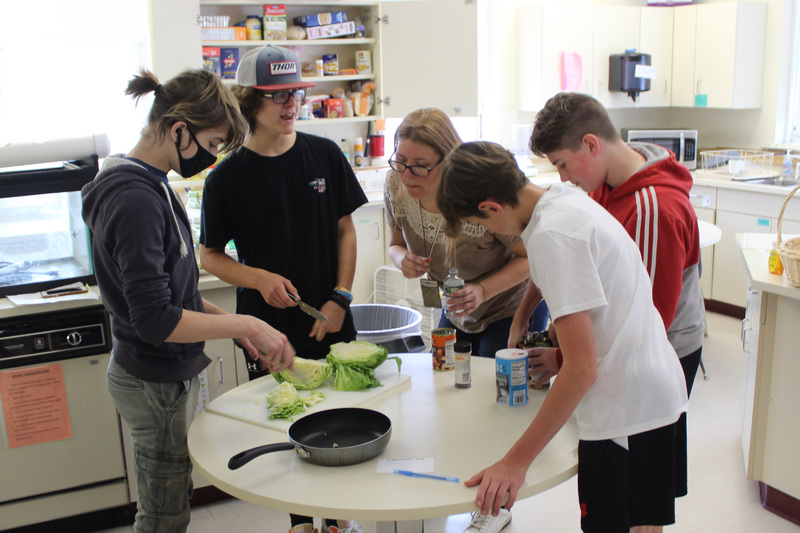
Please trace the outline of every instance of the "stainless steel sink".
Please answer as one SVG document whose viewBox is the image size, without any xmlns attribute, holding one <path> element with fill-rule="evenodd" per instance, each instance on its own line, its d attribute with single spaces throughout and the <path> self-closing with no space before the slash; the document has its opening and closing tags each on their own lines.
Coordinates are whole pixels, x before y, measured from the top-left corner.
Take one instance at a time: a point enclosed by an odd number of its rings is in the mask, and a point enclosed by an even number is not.
<svg viewBox="0 0 800 533">
<path fill-rule="evenodd" d="M 769 185 L 785 187 L 794 187 L 800 184 L 800 179 L 776 177 L 770 178 L 764 178 L 752 180 L 748 180 L 744 183 L 756 184 Z"/>
</svg>

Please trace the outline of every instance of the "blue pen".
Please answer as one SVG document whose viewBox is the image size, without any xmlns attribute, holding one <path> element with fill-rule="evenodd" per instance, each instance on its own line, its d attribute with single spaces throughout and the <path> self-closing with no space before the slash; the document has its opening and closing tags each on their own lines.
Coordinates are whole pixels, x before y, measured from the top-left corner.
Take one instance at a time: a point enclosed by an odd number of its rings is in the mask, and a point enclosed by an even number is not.
<svg viewBox="0 0 800 533">
<path fill-rule="evenodd" d="M 407 470 L 394 469 L 394 473 L 411 477 L 426 478 L 458 483 L 460 482 L 459 478 L 454 477 L 414 472 Z"/>
</svg>

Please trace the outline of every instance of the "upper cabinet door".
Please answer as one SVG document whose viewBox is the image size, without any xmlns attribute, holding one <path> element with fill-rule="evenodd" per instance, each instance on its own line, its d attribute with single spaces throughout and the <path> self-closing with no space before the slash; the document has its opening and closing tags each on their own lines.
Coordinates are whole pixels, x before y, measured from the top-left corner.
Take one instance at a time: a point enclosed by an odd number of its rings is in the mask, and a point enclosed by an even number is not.
<svg viewBox="0 0 800 533">
<path fill-rule="evenodd" d="M 450 116 L 478 116 L 478 1 L 442 0 L 431 2 L 384 2 L 381 8 L 384 21 L 381 30 L 381 71 L 382 87 L 378 87 L 383 98 L 391 101 L 383 106 L 384 117 L 402 118 L 410 112 L 423 107 L 438 107 Z"/>
<path fill-rule="evenodd" d="M 679 6 L 674 9 L 672 80 L 672 94 L 671 102 L 672 106 L 685 107 L 694 107 L 695 56 L 696 40 L 697 6 Z"/>
<path fill-rule="evenodd" d="M 541 101 L 536 109 L 540 109 L 547 100 L 556 94 L 565 90 L 576 91 L 592 95 L 593 65 L 593 7 L 584 5 L 546 4 L 542 6 L 541 41 L 541 76 L 542 80 Z M 566 73 L 564 67 L 566 53 L 568 56 Z"/>
<path fill-rule="evenodd" d="M 673 29 L 674 9 L 654 7 L 641 9 L 641 22 L 639 51 L 651 55 L 651 62 L 655 72 L 655 77 L 651 81 L 651 90 L 641 93 L 639 103 L 640 107 L 666 107 L 671 106 L 673 46 Z"/>
<path fill-rule="evenodd" d="M 199 68 L 203 67 L 200 27 L 198 23 L 200 12 L 198 0 L 149 0 L 150 8 L 151 46 L 153 70 L 159 79 L 163 82 L 171 78 L 188 68 Z"/>
<path fill-rule="evenodd" d="M 626 6 L 600 6 L 594 8 L 593 31 L 594 38 L 593 55 L 593 81 L 592 93 L 606 108 L 631 107 L 635 105 L 633 100 L 628 96 L 627 92 L 609 91 L 609 62 L 611 54 L 624 54 L 627 49 L 648 53 L 644 50 L 639 50 L 641 8 Z"/>
</svg>

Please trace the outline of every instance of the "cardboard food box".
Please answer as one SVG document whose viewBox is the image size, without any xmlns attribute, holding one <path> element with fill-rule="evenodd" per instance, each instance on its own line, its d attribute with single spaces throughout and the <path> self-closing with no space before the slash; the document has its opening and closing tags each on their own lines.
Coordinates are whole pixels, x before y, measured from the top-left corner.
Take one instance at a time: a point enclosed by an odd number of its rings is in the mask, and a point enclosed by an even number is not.
<svg viewBox="0 0 800 533">
<path fill-rule="evenodd" d="M 327 118 L 340 118 L 344 116 L 344 103 L 342 99 L 338 98 L 330 98 L 323 101 L 324 117 Z"/>
<path fill-rule="evenodd" d="M 246 40 L 246 28 L 242 26 L 243 27 L 205 27 L 201 28 L 201 40 Z"/>
<path fill-rule="evenodd" d="M 307 36 L 308 40 L 341 37 L 347 35 L 351 35 L 355 33 L 355 23 L 351 21 L 347 22 L 307 28 Z"/>
<path fill-rule="evenodd" d="M 293 19 L 295 25 L 305 27 L 313 27 L 333 24 L 342 23 L 347 21 L 347 13 L 343 11 L 322 13 L 310 15 L 298 16 Z"/>
<path fill-rule="evenodd" d="M 220 48 L 221 76 L 222 79 L 235 79 L 239 60 L 239 48 L 224 48 Z"/>
<path fill-rule="evenodd" d="M 287 40 L 286 32 L 287 26 L 285 4 L 264 4 L 264 10 L 263 23 L 262 28 L 264 40 Z"/>
<path fill-rule="evenodd" d="M 218 76 L 222 77 L 220 56 L 221 50 L 219 47 L 206 47 L 202 47 L 203 67 L 204 69 L 214 73 Z"/>
</svg>

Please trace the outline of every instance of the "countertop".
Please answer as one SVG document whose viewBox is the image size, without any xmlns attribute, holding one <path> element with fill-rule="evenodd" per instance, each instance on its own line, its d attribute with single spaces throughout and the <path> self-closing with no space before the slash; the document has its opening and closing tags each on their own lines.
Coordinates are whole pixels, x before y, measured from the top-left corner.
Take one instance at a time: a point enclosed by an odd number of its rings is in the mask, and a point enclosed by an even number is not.
<svg viewBox="0 0 800 533">
<path fill-rule="evenodd" d="M 26 315 L 73 309 L 88 307 L 98 305 L 102 305 L 102 300 L 99 289 L 96 285 L 88 286 L 90 293 L 97 295 L 98 299 L 86 299 L 62 301 L 57 300 L 41 304 L 17 306 L 6 297 L 0 298 L 0 319 Z M 201 291 L 220 288 L 231 287 L 227 283 L 208 273 L 201 271 L 198 286 Z"/>
<path fill-rule="evenodd" d="M 764 291 L 800 300 L 800 288 L 793 287 L 784 274 L 778 275 L 769 273 L 768 261 L 769 255 L 777 240 L 777 235 L 773 234 L 751 233 L 737 233 L 735 239 L 741 252 L 749 282 L 754 290 Z M 786 240 L 794 236 L 788 235 L 782 235 L 782 239 Z"/>
<path fill-rule="evenodd" d="M 709 172 L 702 170 L 692 171 L 695 186 L 696 185 L 709 186 L 721 189 L 725 189 L 763 193 L 771 194 L 786 197 L 793 187 L 789 186 L 781 186 L 758 184 L 749 183 L 744 181 L 733 181 L 730 176 L 717 173 Z"/>
</svg>

